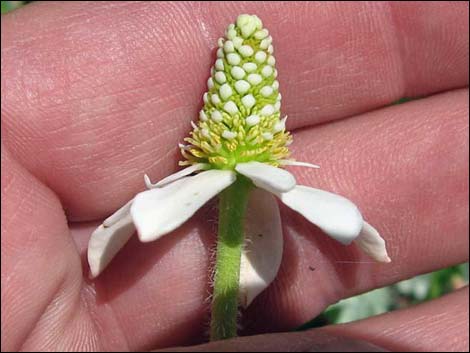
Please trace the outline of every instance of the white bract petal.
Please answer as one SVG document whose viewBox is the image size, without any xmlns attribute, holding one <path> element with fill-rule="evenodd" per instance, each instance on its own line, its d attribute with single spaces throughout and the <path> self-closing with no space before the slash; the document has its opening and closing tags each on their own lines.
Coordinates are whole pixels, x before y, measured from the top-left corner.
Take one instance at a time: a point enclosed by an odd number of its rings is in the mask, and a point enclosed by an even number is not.
<svg viewBox="0 0 470 353">
<path fill-rule="evenodd" d="M 133 199 L 129 200 L 126 204 L 116 211 L 110 216 L 103 221 L 103 225 L 106 227 L 110 227 L 118 221 L 123 218 L 129 213 L 131 205 L 133 201 Z"/>
<path fill-rule="evenodd" d="M 93 278 L 97 277 L 111 261 L 118 251 L 122 248 L 135 232 L 135 228 L 132 222 L 131 215 L 128 213 L 108 227 L 103 224 L 98 227 L 92 234 L 89 241 L 87 255 L 92 277 Z"/>
<path fill-rule="evenodd" d="M 177 180 L 189 175 L 197 171 L 203 170 L 209 168 L 209 165 L 204 163 L 197 163 L 179 171 L 164 178 L 158 182 L 154 184 L 152 184 L 149 177 L 145 173 L 144 178 L 145 184 L 148 189 L 159 188 L 157 187 L 162 187 Z M 130 203 L 128 203 L 128 207 L 130 210 Z"/>
<path fill-rule="evenodd" d="M 297 186 L 289 192 L 283 193 L 278 195 L 284 204 L 303 215 L 306 219 L 320 228 L 327 234 L 345 245 L 350 243 L 358 237 L 363 225 L 362 215 L 354 204 L 349 200 L 341 196 L 326 191 L 303 186 Z"/>
<path fill-rule="evenodd" d="M 143 242 L 153 241 L 177 228 L 193 215 L 202 206 L 209 200 L 235 181 L 236 177 L 234 172 L 226 170 L 209 170 L 192 177 L 186 177 L 176 181 L 162 188 L 157 188 L 147 191 L 138 194 L 135 198 L 130 211 L 140 239 Z"/>
<path fill-rule="evenodd" d="M 368 223 L 364 221 L 362 230 L 358 237 L 354 241 L 363 251 L 375 260 L 381 262 L 387 263 L 391 262 L 391 260 L 387 253 L 385 241 L 380 235 L 377 230 Z"/>
<path fill-rule="evenodd" d="M 295 166 L 307 167 L 316 169 L 320 168 L 320 166 L 306 162 L 302 162 L 293 160 L 283 159 L 285 160 L 279 160 L 280 165 Z"/>
<path fill-rule="evenodd" d="M 295 187 L 296 183 L 295 177 L 287 171 L 264 163 L 256 162 L 250 162 L 246 163 L 238 163 L 235 168 L 236 171 L 252 180 L 255 185 L 268 191 L 274 193 L 283 193 L 293 189 Z"/>
<path fill-rule="evenodd" d="M 245 230 L 246 242 L 243 250 L 241 259 L 239 300 L 241 305 L 245 308 L 249 306 L 256 296 L 262 292 L 275 278 L 277 274 L 282 260 L 283 240 L 280 214 L 276 200 L 272 195 L 265 191 L 260 189 L 255 189 L 251 191 L 247 209 L 245 223 Z"/>
</svg>

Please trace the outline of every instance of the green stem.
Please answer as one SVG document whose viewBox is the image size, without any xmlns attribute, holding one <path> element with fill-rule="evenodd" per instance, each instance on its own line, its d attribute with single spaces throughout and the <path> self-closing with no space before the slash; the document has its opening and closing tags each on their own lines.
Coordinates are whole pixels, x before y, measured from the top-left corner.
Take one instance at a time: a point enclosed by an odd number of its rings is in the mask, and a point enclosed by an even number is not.
<svg viewBox="0 0 470 353">
<path fill-rule="evenodd" d="M 220 194 L 219 207 L 219 217 L 217 255 L 215 267 L 215 276 L 212 307 L 211 330 L 211 341 L 236 337 L 237 333 L 238 297 L 241 255 L 244 242 L 244 217 L 248 199 L 251 182 L 238 174 L 236 182 L 226 189 Z"/>
</svg>

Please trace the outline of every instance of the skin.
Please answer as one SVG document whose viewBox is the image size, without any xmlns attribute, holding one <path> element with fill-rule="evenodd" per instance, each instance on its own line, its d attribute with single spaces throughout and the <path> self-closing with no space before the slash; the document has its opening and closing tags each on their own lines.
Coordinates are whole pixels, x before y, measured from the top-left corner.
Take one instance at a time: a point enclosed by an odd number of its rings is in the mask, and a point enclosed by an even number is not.
<svg viewBox="0 0 470 353">
<path fill-rule="evenodd" d="M 133 238 L 98 279 L 90 282 L 85 255 L 88 238 L 95 226 L 144 188 L 143 173 L 157 180 L 177 170 L 178 145 L 190 129 L 190 120 L 196 118 L 218 38 L 239 13 L 256 13 L 273 35 L 283 102 L 282 111 L 289 116 L 288 127 L 294 134 L 293 158 L 322 165 L 320 170 L 290 168 L 300 184 L 326 189 L 352 199 L 386 240 L 392 264 L 375 264 L 352 245 L 346 248 L 330 239 L 296 213 L 282 207 L 285 242 L 283 263 L 276 281 L 243 313 L 242 334 L 261 334 L 188 350 L 313 350 L 354 348 L 369 343 L 387 350 L 419 350 L 468 351 L 468 288 L 419 306 L 359 322 L 298 333 L 271 333 L 290 330 L 316 315 L 337 300 L 426 272 L 468 261 L 468 114 L 468 2 L 282 4 L 278 3 L 98 3 L 92 6 L 74 3 L 34 3 L 2 17 L 1 86 L 2 147 L 1 152 L 1 343 L 3 351 L 30 350 L 145 350 L 202 343 L 207 339 L 209 316 L 209 264 L 214 250 L 215 204 L 208 205 L 172 234 L 146 245 Z M 404 95 L 426 97 L 397 107 L 388 105 Z"/>
</svg>

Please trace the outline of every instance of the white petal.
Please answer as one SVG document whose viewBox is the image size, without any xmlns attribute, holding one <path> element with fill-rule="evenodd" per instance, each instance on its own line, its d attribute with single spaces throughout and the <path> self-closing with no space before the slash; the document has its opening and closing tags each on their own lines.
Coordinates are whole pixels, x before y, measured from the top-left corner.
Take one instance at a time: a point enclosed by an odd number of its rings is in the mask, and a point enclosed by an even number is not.
<svg viewBox="0 0 470 353">
<path fill-rule="evenodd" d="M 251 179 L 255 185 L 268 191 L 274 193 L 282 193 L 293 189 L 296 185 L 296 181 L 294 176 L 286 170 L 262 163 L 258 162 L 249 162 L 247 163 L 241 163 L 236 165 L 235 170 L 241 174 Z"/>
<path fill-rule="evenodd" d="M 92 278 L 98 276 L 110 262 L 117 253 L 125 244 L 135 232 L 135 228 L 129 213 L 122 218 L 108 227 L 100 225 L 92 234 L 88 244 L 88 252 L 87 254 Z"/>
<path fill-rule="evenodd" d="M 347 199 L 341 196 L 325 191 L 304 186 L 296 186 L 293 190 L 278 195 L 283 203 L 301 214 L 311 222 L 317 226 L 330 236 L 344 244 L 349 244 L 358 236 L 363 226 L 363 222 L 361 214 L 355 205 Z"/>
<path fill-rule="evenodd" d="M 182 178 L 162 188 L 157 188 L 140 193 L 135 198 L 131 208 L 131 212 L 132 218 L 137 229 L 140 240 L 144 242 L 153 241 L 177 228 L 193 215 L 202 206 L 210 199 L 216 195 L 235 181 L 236 177 L 235 172 L 224 170 L 210 170 L 201 173 L 195 176 Z"/>
<path fill-rule="evenodd" d="M 133 201 L 133 199 L 129 201 L 123 206 L 110 216 L 103 221 L 103 226 L 106 227 L 110 227 L 124 217 L 129 214 L 130 208 Z"/>
<path fill-rule="evenodd" d="M 261 189 L 254 189 L 251 193 L 247 209 L 245 223 L 245 230 L 246 244 L 241 258 L 239 302 L 245 308 L 249 306 L 256 296 L 262 292 L 273 281 L 277 274 L 282 260 L 283 240 L 280 214 L 276 199 L 269 193 Z"/>
<path fill-rule="evenodd" d="M 164 186 L 172 182 L 182 178 L 191 174 L 197 171 L 202 170 L 208 167 L 208 164 L 202 163 L 198 163 L 190 166 L 179 171 L 164 178 L 158 182 L 154 184 L 152 184 L 149 177 L 145 173 L 144 178 L 145 184 L 148 189 L 150 189 Z"/>
<path fill-rule="evenodd" d="M 387 253 L 385 241 L 380 235 L 376 229 L 366 222 L 364 220 L 362 230 L 359 236 L 355 239 L 355 243 L 367 254 L 375 260 L 381 262 L 387 263 L 392 261 L 391 260 Z"/>
<path fill-rule="evenodd" d="M 298 166 L 314 168 L 316 169 L 321 167 L 320 166 L 306 162 L 302 162 L 293 160 L 279 160 L 280 164 L 284 166 L 284 165 L 293 166 Z"/>
</svg>

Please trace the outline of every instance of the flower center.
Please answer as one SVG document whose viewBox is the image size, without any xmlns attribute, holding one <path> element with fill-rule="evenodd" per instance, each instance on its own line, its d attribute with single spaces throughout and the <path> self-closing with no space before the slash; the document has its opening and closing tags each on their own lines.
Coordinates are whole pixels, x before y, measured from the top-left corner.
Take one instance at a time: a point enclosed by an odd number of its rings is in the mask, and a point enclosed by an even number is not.
<svg viewBox="0 0 470 353">
<path fill-rule="evenodd" d="M 217 59 L 211 70 L 211 76 L 207 81 L 208 91 L 203 95 L 204 106 L 199 115 L 199 121 L 193 125 L 193 130 L 185 140 L 189 145 L 181 146 L 181 151 L 186 160 L 179 163 L 183 165 L 199 163 L 207 163 L 217 169 L 233 169 L 237 163 L 256 161 L 279 166 L 278 160 L 288 158 L 289 152 L 287 146 L 293 138 L 285 129 L 285 119 L 280 120 L 281 97 L 273 53 L 272 39 L 267 29 L 263 28 L 261 20 L 256 16 L 242 15 L 237 18 L 237 23 L 229 25 L 223 38 L 218 39 Z"/>
</svg>

